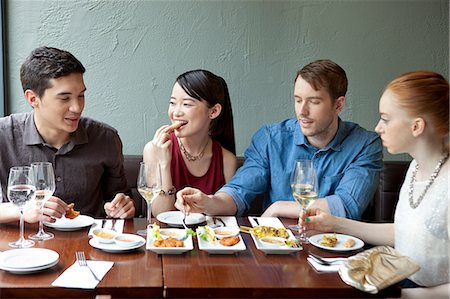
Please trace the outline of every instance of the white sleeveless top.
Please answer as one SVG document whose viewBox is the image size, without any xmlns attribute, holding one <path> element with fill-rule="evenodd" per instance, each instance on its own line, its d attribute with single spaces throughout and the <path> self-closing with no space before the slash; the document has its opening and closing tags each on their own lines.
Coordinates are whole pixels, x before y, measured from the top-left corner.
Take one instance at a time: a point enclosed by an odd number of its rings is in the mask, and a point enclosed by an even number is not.
<svg viewBox="0 0 450 299">
<path fill-rule="evenodd" d="M 420 265 L 421 269 L 409 278 L 416 283 L 422 286 L 430 287 L 450 282 L 449 259 L 449 234 L 449 194 L 450 172 L 440 173 L 428 190 L 419 206 L 415 209 L 410 208 L 408 192 L 413 170 L 416 166 L 416 162 L 414 159 L 410 165 L 400 192 L 399 201 L 396 208 L 394 220 L 395 230 L 395 247 L 397 251 L 411 258 Z M 414 185 L 414 202 L 416 202 L 419 196 L 423 191 L 428 181 L 416 182 Z"/>
</svg>

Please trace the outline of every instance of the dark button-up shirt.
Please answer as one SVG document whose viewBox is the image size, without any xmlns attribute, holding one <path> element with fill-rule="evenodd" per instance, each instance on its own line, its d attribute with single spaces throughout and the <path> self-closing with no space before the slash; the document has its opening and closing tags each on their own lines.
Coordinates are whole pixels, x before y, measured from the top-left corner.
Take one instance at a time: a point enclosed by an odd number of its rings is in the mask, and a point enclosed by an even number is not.
<svg viewBox="0 0 450 299">
<path fill-rule="evenodd" d="M 6 192 L 7 181 L 10 167 L 29 165 L 33 162 L 47 161 L 53 164 L 55 174 L 56 188 L 54 195 L 68 203 L 75 202 L 75 209 L 86 215 L 97 217 L 105 215 L 103 206 L 105 202 L 112 200 L 117 193 L 121 192 L 128 193 L 126 178 L 124 173 L 123 162 L 122 143 L 115 129 L 103 123 L 85 117 L 81 118 L 78 129 L 72 134 L 68 143 L 57 149 L 45 143 L 35 126 L 33 112 L 14 114 L 0 119 L 0 180 L 3 190 L 3 201 L 7 201 Z"/>
</svg>

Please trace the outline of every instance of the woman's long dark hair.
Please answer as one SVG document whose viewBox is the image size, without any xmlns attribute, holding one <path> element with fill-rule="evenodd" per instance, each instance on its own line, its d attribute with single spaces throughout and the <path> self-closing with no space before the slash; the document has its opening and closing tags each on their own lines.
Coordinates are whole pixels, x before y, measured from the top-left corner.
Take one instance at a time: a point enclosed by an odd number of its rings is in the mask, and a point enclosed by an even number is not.
<svg viewBox="0 0 450 299">
<path fill-rule="evenodd" d="M 190 97 L 205 101 L 210 109 L 216 104 L 220 104 L 222 108 L 220 115 L 211 122 L 209 130 L 210 136 L 221 144 L 225 148 L 236 155 L 234 129 L 231 102 L 227 85 L 223 78 L 214 74 L 210 71 L 198 69 L 186 72 L 180 75 L 176 80 L 176 81 Z"/>
</svg>

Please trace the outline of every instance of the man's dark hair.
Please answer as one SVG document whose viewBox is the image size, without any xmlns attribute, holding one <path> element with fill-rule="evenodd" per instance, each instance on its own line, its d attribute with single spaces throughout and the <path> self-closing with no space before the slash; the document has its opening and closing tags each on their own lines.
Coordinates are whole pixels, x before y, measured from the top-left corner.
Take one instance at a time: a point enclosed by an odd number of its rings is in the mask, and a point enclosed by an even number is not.
<svg viewBox="0 0 450 299">
<path fill-rule="evenodd" d="M 53 79 L 69 75 L 73 73 L 84 73 L 85 69 L 81 62 L 70 53 L 66 51 L 55 48 L 42 46 L 44 47 L 35 48 L 25 60 L 20 69 L 20 77 L 24 93 L 28 89 L 29 89 L 36 93 L 40 98 L 43 95 L 46 89 L 51 87 L 50 79 Z"/>
<path fill-rule="evenodd" d="M 299 76 L 304 80 L 310 84 L 315 90 L 319 90 L 321 86 L 327 90 L 331 97 L 332 101 L 334 101 L 341 96 L 345 96 L 347 90 L 348 82 L 345 71 L 336 63 L 327 59 L 323 60 L 317 60 L 308 64 L 298 71 L 295 80 L 297 80 Z"/>
</svg>

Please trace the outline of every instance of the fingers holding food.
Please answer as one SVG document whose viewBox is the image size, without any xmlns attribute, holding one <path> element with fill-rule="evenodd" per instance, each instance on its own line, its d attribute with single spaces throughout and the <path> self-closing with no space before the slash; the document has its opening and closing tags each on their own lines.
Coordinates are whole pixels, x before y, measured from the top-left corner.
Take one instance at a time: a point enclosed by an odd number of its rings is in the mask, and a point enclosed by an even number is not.
<svg viewBox="0 0 450 299">
<path fill-rule="evenodd" d="M 185 121 L 177 120 L 175 121 L 168 127 L 172 130 L 176 130 L 180 128 L 182 126 L 187 124 L 189 122 Z"/>
<path fill-rule="evenodd" d="M 69 219 L 73 219 L 79 216 L 80 214 L 80 212 L 79 211 L 75 211 L 74 208 L 74 203 L 72 203 L 68 205 L 69 209 L 66 211 L 65 216 L 65 217 Z"/>
</svg>

